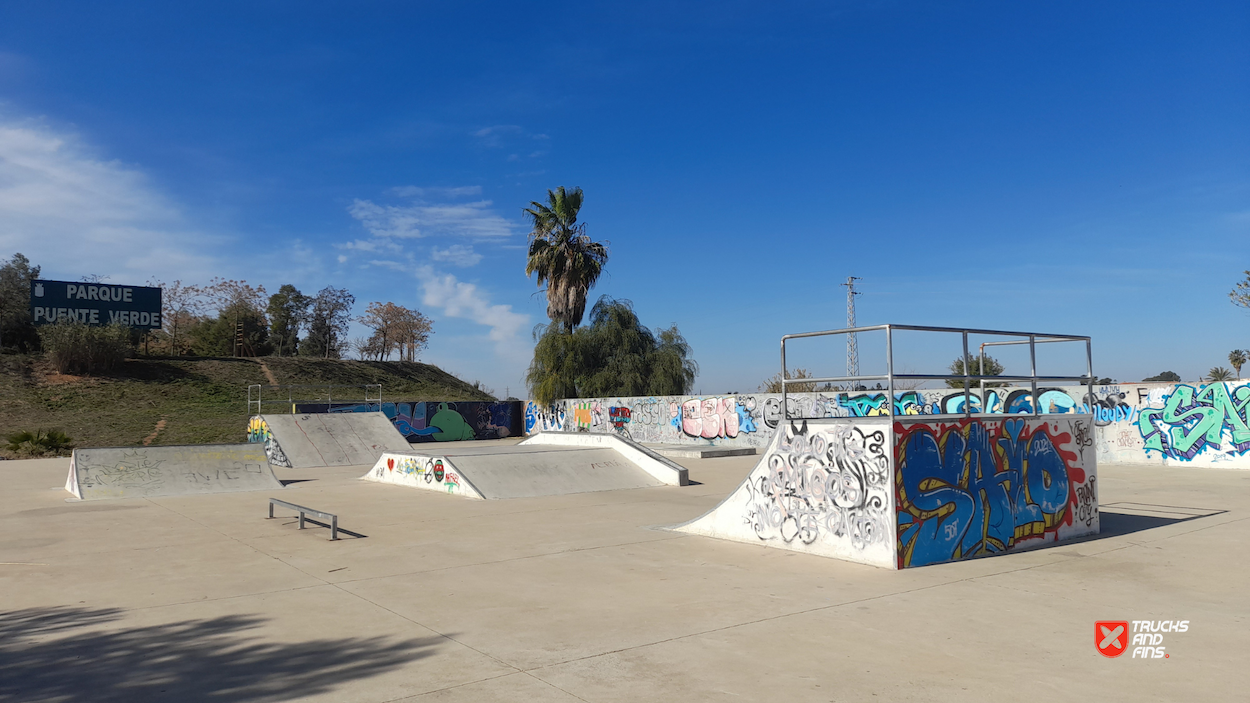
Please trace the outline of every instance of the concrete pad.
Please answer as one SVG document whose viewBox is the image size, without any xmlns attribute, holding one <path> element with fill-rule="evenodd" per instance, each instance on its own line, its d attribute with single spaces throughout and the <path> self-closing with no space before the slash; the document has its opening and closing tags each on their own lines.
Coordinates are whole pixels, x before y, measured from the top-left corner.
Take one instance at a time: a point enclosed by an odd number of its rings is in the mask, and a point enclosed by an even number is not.
<svg viewBox="0 0 1250 703">
<path fill-rule="evenodd" d="M 754 459 L 681 460 L 700 485 L 469 502 L 357 480 L 368 466 L 277 470 L 278 478 L 307 478 L 286 488 L 286 499 L 341 514 L 343 527 L 366 536 L 330 542 L 317 530 L 296 531 L 292 520 L 265 520 L 263 492 L 64 503 L 60 485 L 69 461 L 0 462 L 0 646 L 7 676 L 0 676 L 0 700 L 294 700 L 384 702 L 400 700 L 788 700 L 1002 701 L 1079 696 L 1113 700 L 1242 700 L 1250 675 L 1237 661 L 1250 608 L 1242 594 L 1250 569 L 1238 556 L 1250 535 L 1250 485 L 1234 472 L 1106 465 L 1100 471 L 1103 534 L 1042 550 L 894 571 L 793 552 L 654 529 L 706 514 L 750 472 Z M 1189 619 L 1189 632 L 1168 641 L 1168 660 L 1105 659 L 1092 646 L 1095 619 Z"/>
</svg>

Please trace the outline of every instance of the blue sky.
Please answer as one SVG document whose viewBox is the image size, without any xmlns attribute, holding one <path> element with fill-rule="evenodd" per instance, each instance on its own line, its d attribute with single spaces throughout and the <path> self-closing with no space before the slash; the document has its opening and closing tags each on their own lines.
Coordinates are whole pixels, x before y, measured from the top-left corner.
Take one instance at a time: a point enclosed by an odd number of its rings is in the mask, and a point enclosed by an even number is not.
<svg viewBox="0 0 1250 703">
<path fill-rule="evenodd" d="M 274 290 L 287 281 L 310 293 L 328 284 L 349 288 L 363 306 L 376 299 L 418 307 L 436 321 L 426 360 L 520 397 L 535 324 L 545 321 L 545 304 L 524 272 L 525 205 L 557 185 L 584 187 L 587 232 L 612 244 L 607 274 L 593 292 L 631 299 L 648 326 L 678 324 L 695 351 L 700 392 L 749 391 L 777 370 L 777 341 L 781 334 L 844 326 L 846 275 L 862 276 L 857 320 L 1092 334 L 1097 374 L 1133 381 L 1169 368 L 1192 380 L 1250 341 L 1250 313 L 1228 304 L 1227 293 L 1250 265 L 1250 6 L 1243 2 L 1170 3 L 830 2 L 745 3 L 108 3 L 11 2 L 0 5 L 0 256 L 22 251 L 55 279 L 107 274 L 111 283 L 239 277 Z M 906 362 L 916 373 L 946 365 L 951 355 L 918 342 Z M 844 350 L 832 346 L 801 361 L 821 374 L 844 371 Z"/>
</svg>

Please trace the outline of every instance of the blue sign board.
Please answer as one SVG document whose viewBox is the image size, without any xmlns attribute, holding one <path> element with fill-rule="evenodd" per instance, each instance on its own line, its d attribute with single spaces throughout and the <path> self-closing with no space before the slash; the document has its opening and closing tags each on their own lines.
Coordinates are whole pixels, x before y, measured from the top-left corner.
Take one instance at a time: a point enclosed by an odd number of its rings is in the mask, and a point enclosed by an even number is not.
<svg viewBox="0 0 1250 703">
<path fill-rule="evenodd" d="M 51 324 L 60 321 L 73 321 L 94 326 L 120 324 L 139 329 L 159 329 L 161 325 L 161 289 L 157 287 L 142 287 L 80 282 L 31 280 L 31 315 L 35 325 Z"/>
</svg>

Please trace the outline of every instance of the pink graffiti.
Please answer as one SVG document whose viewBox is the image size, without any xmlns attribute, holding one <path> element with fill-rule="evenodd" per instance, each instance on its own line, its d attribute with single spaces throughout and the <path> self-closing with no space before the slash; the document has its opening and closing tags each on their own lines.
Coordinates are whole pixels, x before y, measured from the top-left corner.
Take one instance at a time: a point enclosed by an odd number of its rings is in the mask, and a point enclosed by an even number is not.
<svg viewBox="0 0 1250 703">
<path fill-rule="evenodd" d="M 713 438 L 722 437 L 733 438 L 739 435 L 739 418 L 734 397 L 720 398 L 692 399 L 683 403 L 681 407 L 681 426 L 684 433 L 692 437 Z"/>
</svg>

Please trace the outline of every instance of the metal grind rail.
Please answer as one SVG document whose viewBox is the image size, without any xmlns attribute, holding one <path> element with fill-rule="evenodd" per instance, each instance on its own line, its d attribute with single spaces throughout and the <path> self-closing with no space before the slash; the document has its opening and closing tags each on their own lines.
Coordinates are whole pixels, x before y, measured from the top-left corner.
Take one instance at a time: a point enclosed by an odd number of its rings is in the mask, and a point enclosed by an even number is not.
<svg viewBox="0 0 1250 703">
<path fill-rule="evenodd" d="M 1032 413 L 1034 417 L 1041 416 L 1037 399 L 1039 382 L 1052 383 L 1076 383 L 1087 387 L 1087 405 L 1093 407 L 1093 389 L 1094 381 L 1091 340 L 1090 336 L 1050 334 L 1012 331 L 886 324 L 784 335 L 781 339 L 781 407 L 786 420 L 806 418 L 791 416 L 787 402 L 787 387 L 792 384 L 849 383 L 853 389 L 861 381 L 886 381 L 889 400 L 889 418 L 896 418 L 895 399 L 895 380 L 963 380 L 964 413 L 934 413 L 933 417 L 960 415 L 966 417 L 991 413 L 972 413 L 973 382 L 979 382 L 978 398 L 982 409 L 986 407 L 986 382 L 1010 381 L 1029 382 L 1032 392 Z M 885 355 L 886 373 L 882 375 L 855 375 L 815 378 L 789 378 L 787 373 L 786 350 L 788 340 L 843 335 L 885 331 Z M 895 373 L 893 347 L 895 330 L 962 334 L 963 374 L 929 374 Z M 1018 338 L 1009 340 L 986 342 L 980 345 L 980 370 L 984 371 L 985 347 L 1029 344 L 1030 374 L 1026 376 L 969 374 L 972 358 L 969 347 L 969 334 Z M 1064 342 L 1085 344 L 1086 374 L 1079 376 L 1045 376 L 1037 374 L 1036 344 Z"/>
<path fill-rule="evenodd" d="M 338 526 L 337 515 L 309 508 L 274 498 L 270 498 L 268 508 L 268 519 L 274 518 L 274 507 L 276 506 L 298 512 L 299 516 L 298 529 L 304 529 L 306 515 L 310 515 L 321 519 L 330 521 L 331 541 L 338 540 Z"/>
</svg>

